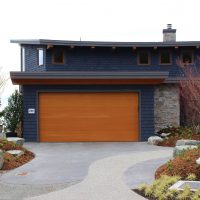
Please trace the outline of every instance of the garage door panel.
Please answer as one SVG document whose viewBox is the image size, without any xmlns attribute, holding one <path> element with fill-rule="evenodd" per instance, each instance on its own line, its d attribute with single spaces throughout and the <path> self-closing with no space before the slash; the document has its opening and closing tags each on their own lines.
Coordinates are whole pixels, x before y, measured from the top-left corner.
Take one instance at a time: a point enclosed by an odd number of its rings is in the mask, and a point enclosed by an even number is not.
<svg viewBox="0 0 200 200">
<path fill-rule="evenodd" d="M 123 133 L 110 133 L 98 134 L 100 133 L 90 134 L 89 138 L 88 136 L 88 133 L 73 133 L 72 131 L 72 134 L 65 136 L 65 135 L 61 133 L 60 134 L 54 133 L 50 134 L 49 133 L 47 137 L 43 136 L 43 140 L 46 142 L 88 142 L 105 141 L 109 142 L 115 141 L 134 141 L 132 135 L 134 134 L 132 133 L 126 134 L 126 136 L 123 135 Z M 120 140 L 119 139 L 120 137 Z"/>
<path fill-rule="evenodd" d="M 56 142 L 75 141 L 138 141 L 138 93 L 115 93 L 41 93 L 39 96 L 39 119 L 40 141 Z"/>
</svg>

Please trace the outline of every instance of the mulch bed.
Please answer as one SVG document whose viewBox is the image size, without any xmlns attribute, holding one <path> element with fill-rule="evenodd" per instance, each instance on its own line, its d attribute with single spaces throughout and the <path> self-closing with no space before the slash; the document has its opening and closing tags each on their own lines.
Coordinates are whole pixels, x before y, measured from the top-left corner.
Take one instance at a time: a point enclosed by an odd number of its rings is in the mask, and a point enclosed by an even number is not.
<svg viewBox="0 0 200 200">
<path fill-rule="evenodd" d="M 170 160 L 166 163 L 158 168 L 155 173 L 155 177 L 156 179 L 160 177 L 162 175 L 174 176 L 176 175 L 181 177 L 181 179 L 185 179 L 188 175 L 192 173 L 196 175 L 197 179 L 200 180 L 200 165 L 197 164 L 196 161 L 200 156 L 200 149 L 191 149 L 193 150 L 186 151 L 181 155 L 174 158 L 175 159 Z"/>
<path fill-rule="evenodd" d="M 19 157 L 16 157 L 6 152 L 4 154 L 4 163 L 2 169 L 0 171 L 1 172 L 8 170 L 14 169 L 32 160 L 35 156 L 32 152 L 20 146 L 15 144 L 12 142 L 4 141 L 0 140 L 0 149 L 4 151 L 13 150 L 20 150 L 24 151 L 24 154 Z"/>
<path fill-rule="evenodd" d="M 158 146 L 171 147 L 175 147 L 176 145 L 177 140 L 185 139 L 196 140 L 200 140 L 200 134 L 181 134 L 179 135 L 180 134 L 172 136 L 171 136 L 158 144 Z"/>
</svg>

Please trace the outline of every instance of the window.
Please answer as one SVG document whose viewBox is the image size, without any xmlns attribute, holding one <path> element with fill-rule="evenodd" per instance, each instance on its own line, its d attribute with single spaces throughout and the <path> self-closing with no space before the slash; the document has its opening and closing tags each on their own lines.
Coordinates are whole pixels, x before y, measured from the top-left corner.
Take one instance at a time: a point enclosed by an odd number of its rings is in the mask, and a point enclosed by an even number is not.
<svg viewBox="0 0 200 200">
<path fill-rule="evenodd" d="M 138 55 L 138 64 L 141 65 L 149 65 L 150 63 L 149 52 L 145 51 L 141 51 L 143 52 L 139 52 Z"/>
<path fill-rule="evenodd" d="M 53 53 L 53 63 L 56 64 L 64 64 L 64 53 L 63 49 L 55 49 Z"/>
<path fill-rule="evenodd" d="M 22 71 L 25 71 L 25 49 L 23 46 L 21 49 L 21 67 Z"/>
<path fill-rule="evenodd" d="M 38 65 L 40 66 L 44 65 L 44 50 L 42 49 L 38 49 Z"/>
<path fill-rule="evenodd" d="M 181 55 L 181 62 L 185 64 L 189 64 L 193 63 L 193 52 L 191 51 L 183 51 Z"/>
<path fill-rule="evenodd" d="M 165 65 L 170 64 L 172 63 L 171 53 L 168 51 L 161 51 L 160 54 L 159 60 L 160 59 L 159 61 L 161 65 L 162 64 L 164 65 L 167 64 Z"/>
</svg>

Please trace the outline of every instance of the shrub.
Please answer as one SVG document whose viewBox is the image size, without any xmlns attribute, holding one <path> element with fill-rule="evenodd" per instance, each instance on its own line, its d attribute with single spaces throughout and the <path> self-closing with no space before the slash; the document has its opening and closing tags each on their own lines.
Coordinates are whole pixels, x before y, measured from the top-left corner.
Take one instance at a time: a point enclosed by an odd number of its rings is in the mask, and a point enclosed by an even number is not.
<svg viewBox="0 0 200 200">
<path fill-rule="evenodd" d="M 185 151 L 180 155 L 169 161 L 165 164 L 161 166 L 157 169 L 155 173 L 155 177 L 158 178 L 162 176 L 163 175 L 173 176 L 176 175 L 181 177 L 181 179 L 185 179 L 190 178 L 188 179 L 193 179 L 195 178 L 199 180 L 200 178 L 200 165 L 197 164 L 196 161 L 200 156 L 200 149 L 190 149 L 192 150 L 187 150 Z"/>
<path fill-rule="evenodd" d="M 199 200 L 200 198 L 200 189 L 198 189 L 194 194 L 192 197 L 192 200 Z"/>
<path fill-rule="evenodd" d="M 157 145 L 161 146 L 165 146 L 174 147 L 176 144 L 177 140 L 183 139 L 187 139 L 200 140 L 200 131 L 198 126 L 189 127 L 185 127 L 179 126 L 181 127 L 170 127 L 163 129 L 162 129 L 157 133 L 160 134 L 165 132 L 166 133 L 171 133 L 171 135 L 170 135 Z"/>
<path fill-rule="evenodd" d="M 13 132 L 15 132 L 16 129 L 18 124 L 22 122 L 23 116 L 23 105 L 22 94 L 20 94 L 16 89 L 15 92 L 9 97 L 8 102 L 8 106 L 2 111 L 0 115 L 3 117 L 3 122 L 6 128 Z"/>
<path fill-rule="evenodd" d="M 173 198 L 173 197 L 178 195 L 179 193 L 179 191 L 177 190 L 168 190 L 168 188 L 178 181 L 179 179 L 180 181 L 180 177 L 176 176 L 172 177 L 164 175 L 158 179 L 154 181 L 151 185 L 143 184 L 140 185 L 138 189 L 139 191 L 143 193 L 146 197 L 155 198 L 159 200 L 165 200 L 167 196 L 167 198 Z"/>
<path fill-rule="evenodd" d="M 186 180 L 190 181 L 194 181 L 198 179 L 197 178 L 195 174 L 191 173 L 186 177 Z"/>
<path fill-rule="evenodd" d="M 180 177 L 176 176 L 169 176 L 163 175 L 158 179 L 154 181 L 151 185 L 149 185 L 145 183 L 140 185 L 138 189 L 139 193 L 146 197 L 150 198 L 148 199 L 165 200 L 199 200 L 200 198 L 200 189 L 195 192 L 190 190 L 191 188 L 187 185 L 184 187 L 182 191 L 180 190 L 175 189 L 169 190 L 170 185 L 171 186 L 179 180 L 180 180 Z"/>
<path fill-rule="evenodd" d="M 177 199 L 180 200 L 189 200 L 192 195 L 192 193 L 190 189 L 191 189 L 190 186 L 186 185 L 185 187 L 184 185 L 184 188 L 182 192 L 178 194 Z"/>
<path fill-rule="evenodd" d="M 163 133 L 171 133 L 170 137 L 171 136 L 185 134 L 191 135 L 192 133 L 193 135 L 193 129 L 191 127 L 187 127 L 181 126 L 177 127 L 171 126 L 166 127 L 168 128 L 164 128 L 158 131 L 157 134 L 159 135 Z"/>
</svg>

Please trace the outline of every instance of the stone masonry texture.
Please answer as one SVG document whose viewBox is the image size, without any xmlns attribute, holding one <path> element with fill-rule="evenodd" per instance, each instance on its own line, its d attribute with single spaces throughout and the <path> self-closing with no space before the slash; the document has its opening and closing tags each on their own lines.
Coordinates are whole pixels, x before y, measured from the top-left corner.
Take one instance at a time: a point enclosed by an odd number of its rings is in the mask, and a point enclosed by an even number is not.
<svg viewBox="0 0 200 200">
<path fill-rule="evenodd" d="M 155 87 L 154 96 L 154 110 L 155 126 L 155 130 L 156 132 L 165 127 L 173 125 L 176 126 L 180 125 L 180 110 L 179 91 L 179 86 L 176 84 L 163 84 Z"/>
</svg>

